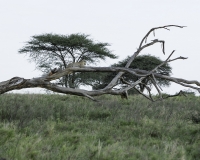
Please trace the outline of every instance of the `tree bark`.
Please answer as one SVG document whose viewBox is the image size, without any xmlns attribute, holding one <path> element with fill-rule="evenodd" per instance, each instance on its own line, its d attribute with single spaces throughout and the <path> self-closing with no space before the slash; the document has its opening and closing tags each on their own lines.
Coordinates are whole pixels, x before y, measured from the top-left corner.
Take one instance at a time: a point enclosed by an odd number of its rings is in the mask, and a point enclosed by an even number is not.
<svg viewBox="0 0 200 160">
<path fill-rule="evenodd" d="M 181 59 L 181 60 L 188 59 L 184 57 L 179 57 L 172 59 L 170 59 L 174 52 L 173 50 L 165 61 L 156 67 L 151 71 L 147 71 L 138 69 L 134 69 L 128 68 L 137 55 L 144 49 L 157 43 L 162 43 L 162 51 L 165 55 L 165 41 L 156 39 L 148 43 L 147 44 L 147 39 L 149 35 L 153 32 L 158 29 L 165 29 L 169 30 L 168 27 L 175 27 L 182 28 L 185 26 L 170 25 L 166 25 L 168 26 L 164 26 L 153 28 L 146 34 L 140 43 L 139 47 L 135 53 L 131 57 L 125 67 L 89 67 L 89 66 L 81 68 L 79 67 L 71 67 L 61 70 L 55 70 L 53 74 L 48 74 L 45 76 L 30 79 L 26 79 L 19 77 L 14 77 L 6 81 L 0 82 L 0 94 L 2 94 L 12 90 L 26 88 L 33 88 L 38 87 L 47 89 L 55 92 L 74 95 L 80 96 L 84 96 L 96 101 L 95 96 L 103 95 L 104 94 L 119 95 L 123 98 L 128 98 L 127 91 L 133 88 L 137 90 L 137 86 L 144 85 L 141 81 L 151 81 L 153 85 L 156 89 L 159 96 L 159 99 L 163 99 L 162 94 L 160 87 L 156 83 L 156 78 L 161 78 L 176 83 L 185 87 L 191 88 L 197 90 L 200 94 L 200 82 L 193 80 L 187 80 L 179 78 L 163 75 L 156 73 L 156 70 L 163 65 L 170 62 Z M 51 83 L 51 81 L 67 75 L 72 72 L 119 72 L 113 79 L 105 88 L 97 90 L 88 91 L 88 90 L 69 88 L 58 86 L 57 84 Z M 138 77 L 138 80 L 132 83 L 125 82 L 122 77 L 125 72 L 133 75 Z M 143 93 L 138 90 L 138 92 L 148 99 L 152 101 L 157 101 L 152 98 L 151 89 L 147 86 L 143 86 L 148 90 L 148 95 Z M 122 84 L 126 84 L 126 87 L 122 87 L 117 89 L 113 88 L 118 84 L 118 80 L 121 80 Z M 182 91 L 175 95 L 167 96 L 170 97 L 180 95 Z"/>
</svg>

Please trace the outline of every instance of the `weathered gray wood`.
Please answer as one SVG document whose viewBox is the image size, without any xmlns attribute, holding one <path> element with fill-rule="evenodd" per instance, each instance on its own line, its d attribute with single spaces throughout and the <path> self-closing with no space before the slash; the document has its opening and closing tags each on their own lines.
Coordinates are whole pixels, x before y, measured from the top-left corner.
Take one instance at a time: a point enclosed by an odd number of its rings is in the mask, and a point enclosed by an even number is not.
<svg viewBox="0 0 200 160">
<path fill-rule="evenodd" d="M 63 70 L 55 68 L 53 71 L 47 74 L 40 77 L 30 79 L 26 79 L 19 77 L 14 77 L 6 81 L 0 82 L 0 94 L 2 94 L 12 90 L 26 88 L 33 88 L 38 87 L 47 89 L 55 92 L 74 95 L 87 97 L 95 101 L 94 96 L 98 96 L 104 94 L 121 95 L 123 99 L 128 97 L 127 91 L 134 87 L 137 90 L 136 86 L 140 84 L 144 79 L 148 78 L 152 83 L 156 89 L 161 98 L 163 98 L 162 95 L 161 90 L 156 83 L 156 78 L 162 78 L 186 87 L 191 88 L 197 90 L 200 94 L 200 82 L 193 80 L 187 80 L 179 78 L 163 75 L 156 73 L 156 70 L 163 65 L 172 61 L 179 60 L 179 59 L 183 60 L 188 58 L 183 57 L 179 57 L 172 59 L 169 58 L 174 54 L 174 50 L 165 61 L 156 67 L 151 71 L 147 71 L 138 69 L 134 69 L 128 68 L 138 54 L 144 49 L 157 43 L 162 43 L 162 51 L 165 55 L 165 41 L 161 40 L 155 39 L 148 43 L 146 43 L 148 36 L 153 32 L 158 29 L 165 29 L 169 30 L 168 27 L 177 27 L 182 28 L 185 26 L 169 25 L 165 26 L 153 28 L 146 34 L 140 43 L 139 47 L 135 53 L 131 57 L 125 67 L 70 67 Z M 51 81 L 59 78 L 71 73 L 72 72 L 119 72 L 113 79 L 105 88 L 97 90 L 88 91 L 88 90 L 68 88 L 59 86 L 57 84 L 51 83 Z M 122 76 L 125 72 L 133 75 L 138 77 L 138 80 L 136 82 L 130 83 L 123 80 Z M 148 96 L 138 90 L 140 94 L 152 101 L 156 101 L 152 97 L 150 87 L 146 86 L 148 92 Z M 127 86 L 123 88 L 115 89 L 113 88 L 116 86 L 119 79 L 121 79 L 122 83 L 126 84 Z M 178 94 L 167 97 L 170 97 L 179 95 L 183 92 L 179 92 Z"/>
</svg>

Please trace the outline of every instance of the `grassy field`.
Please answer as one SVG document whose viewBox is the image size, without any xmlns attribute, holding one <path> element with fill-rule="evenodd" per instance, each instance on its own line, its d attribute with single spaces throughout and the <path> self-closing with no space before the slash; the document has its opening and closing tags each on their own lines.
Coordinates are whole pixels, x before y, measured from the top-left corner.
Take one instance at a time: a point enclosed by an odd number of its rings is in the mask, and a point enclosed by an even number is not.
<svg viewBox="0 0 200 160">
<path fill-rule="evenodd" d="M 102 96 L 98 98 L 101 102 L 95 102 L 81 97 L 54 95 L 36 95 L 28 94 L 24 95 L 16 94 L 5 94 L 0 96 L 0 159 L 11 160 L 105 160 L 196 160 L 200 160 L 200 97 L 191 96 L 171 98 L 166 100 L 153 103 L 140 96 L 130 96 L 129 100 L 123 100 L 116 96 Z"/>
</svg>

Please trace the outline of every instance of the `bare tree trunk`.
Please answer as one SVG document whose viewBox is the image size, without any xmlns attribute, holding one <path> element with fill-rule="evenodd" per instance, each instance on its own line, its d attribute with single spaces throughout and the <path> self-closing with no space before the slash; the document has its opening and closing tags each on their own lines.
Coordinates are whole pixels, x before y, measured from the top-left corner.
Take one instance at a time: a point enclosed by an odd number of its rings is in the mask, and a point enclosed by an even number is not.
<svg viewBox="0 0 200 160">
<path fill-rule="evenodd" d="M 150 81 L 156 89 L 160 99 L 166 98 L 179 95 L 184 92 L 181 91 L 177 94 L 166 97 L 162 97 L 161 89 L 156 82 L 156 78 L 161 78 L 176 83 L 185 87 L 191 88 L 196 90 L 200 93 L 200 82 L 193 80 L 194 81 L 184 80 L 186 79 L 172 77 L 156 73 L 156 70 L 163 65 L 170 62 L 181 59 L 181 60 L 188 59 L 184 57 L 179 57 L 172 59 L 170 59 L 174 52 L 173 50 L 166 60 L 156 67 L 151 71 L 147 71 L 138 69 L 134 69 L 128 68 L 137 55 L 144 49 L 153 45 L 157 43 L 162 43 L 162 51 L 165 55 L 165 41 L 156 39 L 151 41 L 152 42 L 147 43 L 148 36 L 152 33 L 154 34 L 156 30 L 161 29 L 165 29 L 169 30 L 169 27 L 175 27 L 182 28 L 185 26 L 171 25 L 164 26 L 153 28 L 146 34 L 140 43 L 139 47 L 135 53 L 131 57 L 125 67 L 86 67 L 82 68 L 76 67 L 71 67 L 60 70 L 52 74 L 47 74 L 46 76 L 35 78 L 30 79 L 26 79 L 19 77 L 14 77 L 9 80 L 0 83 L 0 94 L 2 94 L 12 90 L 26 88 L 32 88 L 36 87 L 45 88 L 52 91 L 60 93 L 68 94 L 87 97 L 95 101 L 94 95 L 95 96 L 106 94 L 117 95 L 121 95 L 122 98 L 128 98 L 127 91 L 133 88 L 137 90 L 141 94 L 148 99 L 152 101 L 158 100 L 152 98 L 151 90 L 149 86 L 145 85 L 141 82 Z M 95 90 L 89 91 L 87 90 L 61 87 L 56 84 L 50 82 L 53 80 L 58 79 L 63 76 L 67 77 L 67 75 L 72 72 L 119 72 L 113 79 L 105 88 L 99 90 Z M 127 82 L 123 80 L 122 76 L 125 72 L 133 75 L 138 77 L 138 80 L 132 83 Z M 147 89 L 148 93 L 147 95 L 137 89 L 137 86 L 142 86 Z M 118 84 L 119 79 L 127 87 L 122 87 L 117 89 L 113 88 Z"/>
</svg>

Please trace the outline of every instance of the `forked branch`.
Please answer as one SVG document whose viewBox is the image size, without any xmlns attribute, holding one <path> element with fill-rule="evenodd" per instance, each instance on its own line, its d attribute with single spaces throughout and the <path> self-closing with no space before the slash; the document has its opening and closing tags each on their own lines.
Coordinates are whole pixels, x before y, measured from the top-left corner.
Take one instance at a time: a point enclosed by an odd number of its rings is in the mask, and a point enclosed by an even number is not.
<svg viewBox="0 0 200 160">
<path fill-rule="evenodd" d="M 162 51 L 164 55 L 165 53 L 165 41 L 163 40 L 154 39 L 153 41 L 145 44 L 144 43 L 145 40 L 147 43 L 147 39 L 149 35 L 153 32 L 155 36 L 155 30 L 161 29 L 165 29 L 170 30 L 167 28 L 174 27 L 182 28 L 186 26 L 172 25 L 167 25 L 165 26 L 156 27 L 151 29 L 150 30 L 143 38 L 140 43 L 139 47 L 135 53 L 131 56 L 125 67 L 128 68 L 129 68 L 130 65 L 138 54 L 144 49 L 153 45 L 157 43 L 161 43 L 162 45 Z M 123 72 L 119 72 L 115 77 L 105 88 L 106 89 L 112 89 L 117 82 L 120 77 L 125 73 Z"/>
<path fill-rule="evenodd" d="M 200 82 L 196 81 L 191 81 L 179 78 L 172 77 L 160 74 L 156 72 L 161 66 L 167 63 L 177 60 L 183 60 L 187 58 L 181 56 L 173 59 L 169 59 L 173 56 L 174 50 L 167 58 L 167 59 L 150 71 L 128 68 L 138 54 L 144 49 L 153 45 L 157 43 L 162 43 L 162 53 L 165 54 L 165 41 L 161 40 L 155 39 L 147 43 L 147 39 L 152 32 L 155 36 L 155 31 L 159 29 L 165 29 L 169 30 L 170 27 L 175 27 L 182 28 L 186 26 L 170 25 L 165 26 L 157 27 L 153 28 L 144 36 L 139 45 L 139 47 L 136 51 L 130 58 L 125 67 L 78 67 L 70 66 L 63 70 L 59 70 L 55 68 L 52 73 L 45 76 L 30 79 L 26 79 L 19 77 L 14 77 L 9 80 L 0 83 L 0 94 L 2 94 L 12 90 L 26 88 L 31 88 L 38 87 L 47 89 L 55 92 L 74 95 L 80 96 L 84 96 L 96 102 L 95 96 L 104 95 L 102 94 L 121 95 L 127 99 L 127 91 L 133 88 L 146 98 L 152 101 L 156 101 L 152 98 L 151 89 L 147 84 L 143 84 L 143 80 L 147 80 L 151 82 L 156 89 L 159 96 L 159 99 L 163 99 L 162 90 L 157 83 L 157 78 L 165 79 L 169 81 L 174 82 L 180 85 L 194 89 L 200 92 Z M 106 87 L 102 89 L 89 91 L 87 90 L 62 87 L 52 82 L 51 81 L 67 75 L 72 72 L 116 72 L 118 73 Z M 131 83 L 124 80 L 122 76 L 125 72 L 126 73 L 139 77 L 137 81 Z M 137 89 L 139 85 L 143 85 L 147 90 L 148 94 L 147 95 Z M 118 83 L 119 79 L 123 85 L 125 83 L 125 87 L 120 87 L 117 89 L 113 89 Z M 180 95 L 178 94 L 174 96 Z"/>
</svg>

